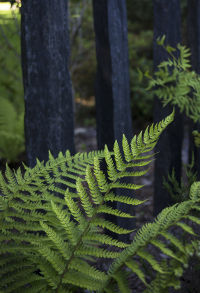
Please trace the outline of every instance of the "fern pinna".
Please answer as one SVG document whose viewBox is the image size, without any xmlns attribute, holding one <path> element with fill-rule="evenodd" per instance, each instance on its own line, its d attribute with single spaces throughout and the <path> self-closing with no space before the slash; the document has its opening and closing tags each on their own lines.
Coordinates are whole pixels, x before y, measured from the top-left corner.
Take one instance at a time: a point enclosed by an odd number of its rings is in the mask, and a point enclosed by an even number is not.
<svg viewBox="0 0 200 293">
<path fill-rule="evenodd" d="M 199 204 L 199 183 L 193 187 L 190 200 L 165 209 L 154 222 L 143 226 L 138 232 L 130 244 L 125 243 L 105 234 L 103 227 L 117 234 L 127 234 L 133 231 L 120 227 L 105 219 L 104 214 L 110 214 L 120 217 L 130 218 L 133 216 L 107 205 L 111 201 L 120 202 L 134 206 L 144 203 L 138 199 L 115 194 L 115 189 L 130 189 L 137 190 L 143 186 L 122 182 L 123 177 L 141 176 L 148 171 L 148 166 L 152 159 L 152 151 L 158 140 L 161 133 L 173 119 L 174 112 L 160 123 L 153 125 L 133 138 L 130 145 L 124 135 L 122 143 L 123 154 L 116 141 L 112 153 L 106 148 L 102 151 L 85 154 L 78 154 L 73 157 L 67 151 L 64 156 L 61 152 L 56 160 L 50 153 L 49 161 L 45 164 L 38 161 L 34 169 L 26 168 L 25 175 L 19 169 L 14 173 L 7 167 L 5 174 L 0 176 L 0 186 L 2 194 L 0 198 L 0 219 L 1 223 L 0 248 L 0 291 L 5 293 L 12 292 L 78 292 L 86 290 L 97 292 L 131 292 L 129 285 L 130 276 L 134 274 L 145 284 L 147 292 L 168 292 L 168 286 L 178 286 L 178 280 L 192 250 L 191 244 L 185 245 L 169 231 L 175 225 L 187 233 L 194 234 L 194 230 L 183 220 L 188 220 L 199 224 L 199 219 L 190 213 L 192 209 L 200 210 Z M 155 257 L 148 250 L 149 245 L 154 246 L 168 258 L 165 263 Z M 152 267 L 154 272 L 151 280 L 141 265 L 144 261 Z M 100 259 L 108 260 L 109 266 L 106 270 L 100 269 L 97 264 Z M 106 170 L 102 171 L 100 163 L 103 158 L 106 162 Z M 137 169 L 133 173 L 133 168 Z M 158 279 L 163 281 L 158 283 Z"/>
</svg>

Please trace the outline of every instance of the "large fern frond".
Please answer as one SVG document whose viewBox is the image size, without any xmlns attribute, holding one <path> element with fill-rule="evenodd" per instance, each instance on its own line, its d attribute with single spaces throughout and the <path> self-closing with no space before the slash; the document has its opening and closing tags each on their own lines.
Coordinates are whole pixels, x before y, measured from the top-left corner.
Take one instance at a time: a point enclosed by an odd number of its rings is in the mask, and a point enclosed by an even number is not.
<svg viewBox="0 0 200 293">
<path fill-rule="evenodd" d="M 156 274 L 165 275 L 163 263 L 153 255 L 149 249 L 149 245 L 157 249 L 168 258 L 176 262 L 177 270 L 187 263 L 188 249 L 170 231 L 171 227 L 175 226 L 187 233 L 196 235 L 187 221 L 199 224 L 198 217 L 189 213 L 191 210 L 200 208 L 198 204 L 199 200 L 198 185 L 191 190 L 191 196 L 190 200 L 166 209 L 158 216 L 155 222 L 144 225 L 138 232 L 130 245 L 105 234 L 104 228 L 117 234 L 132 233 L 130 229 L 121 227 L 104 218 L 105 214 L 111 214 L 121 218 L 132 217 L 132 215 L 111 207 L 107 203 L 114 201 L 118 203 L 122 202 L 128 205 L 136 206 L 144 201 L 123 195 L 123 189 L 134 189 L 137 195 L 137 189 L 142 187 L 127 182 L 126 185 L 121 179 L 125 177 L 141 176 L 145 173 L 151 161 L 149 153 L 154 147 L 163 131 L 173 119 L 174 112 L 160 123 L 153 125 L 133 138 L 130 145 L 124 136 L 122 143 L 122 152 L 117 141 L 111 153 L 106 146 L 104 151 L 85 154 L 78 154 L 73 157 L 67 151 L 64 156 L 61 152 L 56 160 L 50 153 L 49 161 L 45 164 L 38 161 L 36 166 L 32 170 L 27 167 L 24 176 L 20 170 L 13 172 L 7 167 L 6 173 L 0 177 L 0 188 L 3 194 L 0 198 L 0 224 L 1 230 L 0 245 L 0 289 L 4 292 L 47 292 L 69 292 L 81 288 L 97 292 L 110 292 L 115 289 L 122 292 L 130 292 L 127 281 L 130 274 L 136 274 L 148 288 L 153 288 L 153 284 L 149 283 L 138 259 L 146 262 Z M 107 261 L 107 269 L 100 268 L 97 264 L 101 260 Z M 101 168 L 101 159 L 105 159 L 106 167 Z M 120 188 L 120 194 L 115 195 L 115 188 Z M 182 261 L 177 258 L 177 251 Z M 172 268 L 171 262 L 168 267 Z"/>
</svg>

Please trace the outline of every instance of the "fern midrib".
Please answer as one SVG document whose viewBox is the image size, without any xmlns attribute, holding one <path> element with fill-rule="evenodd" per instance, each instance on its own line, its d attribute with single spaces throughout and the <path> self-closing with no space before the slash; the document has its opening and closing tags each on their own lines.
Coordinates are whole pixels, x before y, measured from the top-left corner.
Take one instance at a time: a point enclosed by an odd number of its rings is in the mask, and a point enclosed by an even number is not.
<svg viewBox="0 0 200 293">
<path fill-rule="evenodd" d="M 67 263 L 65 268 L 60 278 L 60 281 L 56 290 L 56 293 L 58 293 L 58 289 L 59 291 L 61 284 L 62 286 L 62 280 L 64 276 L 67 271 L 69 266 L 75 255 L 76 250 L 81 246 L 83 237 L 85 236 L 90 229 L 90 224 L 91 226 L 93 219 L 94 221 L 98 214 L 97 212 L 98 210 L 105 202 L 103 199 L 102 201 L 95 209 L 94 215 L 92 216 L 88 222 L 88 223 L 85 229 L 81 235 L 75 247 L 74 248 L 71 256 Z M 105 193 L 104 198 L 110 192 L 112 188 L 108 188 L 110 189 Z M 113 181 L 113 182 L 117 181 L 117 179 Z M 121 173 L 120 171 L 119 173 Z"/>
<path fill-rule="evenodd" d="M 83 237 L 85 236 L 90 229 L 90 224 L 91 226 L 93 219 L 94 221 L 98 214 L 97 212 L 98 210 L 105 202 L 103 199 L 102 201 L 95 209 L 94 214 L 90 219 L 85 229 L 81 235 L 77 243 L 72 252 L 72 254 L 70 258 L 67 262 L 66 266 L 60 278 L 60 281 L 57 288 L 56 289 L 56 293 L 59 293 L 60 286 L 62 285 L 62 280 L 64 276 L 67 271 L 69 266 L 75 255 L 76 250 L 81 246 Z M 105 193 L 104 197 L 105 196 L 110 192 L 111 188 Z"/>
<path fill-rule="evenodd" d="M 75 255 L 76 250 L 78 250 L 82 243 L 82 240 L 83 238 L 87 233 L 90 229 L 90 224 L 91 226 L 93 219 L 94 221 L 98 214 L 97 212 L 100 206 L 101 207 L 104 203 L 105 201 L 103 200 L 101 204 L 98 205 L 98 207 L 96 207 L 94 214 L 90 219 L 85 229 L 81 235 L 77 243 L 72 252 L 72 254 L 70 258 L 67 262 L 66 266 L 60 278 L 60 281 L 57 288 L 56 289 L 56 293 L 58 293 L 58 289 L 59 291 L 61 284 L 62 286 L 62 280 L 64 276 L 67 271 L 69 266 Z M 106 193 L 109 192 L 108 190 Z M 106 197 L 106 194 L 105 195 Z"/>
<path fill-rule="evenodd" d="M 64 276 L 67 271 L 70 264 L 74 257 L 76 250 L 80 247 L 82 243 L 82 239 L 87 232 L 89 231 L 90 225 L 91 222 L 89 222 L 87 226 L 81 235 L 78 242 L 77 243 L 72 252 L 72 254 L 70 258 L 67 262 L 66 266 L 60 278 L 60 280 L 57 287 L 55 292 L 58 293 L 61 285 L 62 285 L 62 280 Z"/>
</svg>

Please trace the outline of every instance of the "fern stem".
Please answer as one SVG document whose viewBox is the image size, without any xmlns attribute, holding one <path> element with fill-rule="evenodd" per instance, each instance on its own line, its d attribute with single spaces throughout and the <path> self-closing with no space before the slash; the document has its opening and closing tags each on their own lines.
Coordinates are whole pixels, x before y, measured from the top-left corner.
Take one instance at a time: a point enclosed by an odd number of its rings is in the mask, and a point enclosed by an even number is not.
<svg viewBox="0 0 200 293">
<path fill-rule="evenodd" d="M 79 240 L 74 248 L 71 256 L 67 263 L 65 268 L 60 278 L 60 280 L 57 287 L 55 292 L 58 293 L 59 293 L 60 286 L 62 285 L 62 280 L 64 276 L 67 271 L 68 267 L 70 264 L 73 258 L 76 251 L 80 246 L 81 245 L 83 236 L 88 232 L 90 227 L 91 221 L 90 221 L 80 237 Z M 92 221 L 92 218 L 91 219 Z"/>
<path fill-rule="evenodd" d="M 60 278 L 60 280 L 56 289 L 55 293 L 59 293 L 59 290 L 62 284 L 62 280 L 72 260 L 77 249 L 81 246 L 82 242 L 82 238 L 86 235 L 90 228 L 90 226 L 93 220 L 96 218 L 97 214 L 98 213 L 94 213 L 94 214 L 90 219 L 88 222 L 88 223 L 85 229 L 81 235 L 76 245 L 73 250 L 72 254 L 70 258 L 67 262 L 66 266 Z M 104 201 L 104 199 L 101 204 L 96 208 L 96 212 L 100 206 L 103 205 Z M 106 194 L 111 190 L 109 188 L 109 190 Z"/>
</svg>

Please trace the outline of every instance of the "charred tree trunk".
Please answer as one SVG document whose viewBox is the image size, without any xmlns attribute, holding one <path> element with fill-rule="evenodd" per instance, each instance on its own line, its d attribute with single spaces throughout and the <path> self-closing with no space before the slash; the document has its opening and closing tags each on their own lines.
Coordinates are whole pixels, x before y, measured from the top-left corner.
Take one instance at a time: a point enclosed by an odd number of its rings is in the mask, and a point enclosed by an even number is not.
<svg viewBox="0 0 200 293">
<path fill-rule="evenodd" d="M 48 161 L 48 149 L 56 157 L 60 151 L 65 152 L 68 148 L 73 154 L 74 150 L 74 132 L 72 90 L 70 75 L 68 69 L 69 55 L 70 49 L 69 49 L 68 18 L 68 0 L 52 1 L 43 0 L 38 4 L 37 0 L 22 0 L 21 17 L 21 36 L 22 62 L 25 102 L 25 126 L 26 146 L 28 165 L 32 167 L 36 164 L 36 159 Z"/>
<path fill-rule="evenodd" d="M 163 186 L 163 177 L 167 177 L 168 173 L 171 173 L 173 168 L 175 169 L 176 178 L 179 182 L 181 175 L 181 153 L 183 130 L 183 121 L 178 109 L 176 111 L 175 120 L 163 134 L 156 148 L 156 152 L 159 152 L 156 159 L 155 164 L 154 196 L 154 215 L 157 215 L 162 209 L 171 204 L 171 198 L 167 191 Z M 175 48 L 181 40 L 181 19 L 180 0 L 154 0 L 154 70 L 156 70 L 159 63 L 169 58 L 169 56 L 162 47 L 158 46 L 156 41 L 158 37 L 166 35 L 166 43 Z M 162 119 L 172 111 L 172 107 L 170 106 L 163 108 L 161 103 L 156 96 L 155 98 L 154 107 L 154 119 L 156 123 Z"/>
<path fill-rule="evenodd" d="M 124 133 L 129 140 L 133 137 L 132 126 L 129 83 L 129 65 L 128 50 L 127 27 L 126 1 L 120 0 L 100 0 L 93 0 L 94 27 L 96 40 L 97 71 L 96 86 L 96 102 L 97 124 L 97 140 L 99 149 L 103 149 L 105 144 L 107 144 L 108 148 L 112 148 L 115 140 L 118 140 L 120 144 Z M 129 222 L 127 221 L 120 221 L 120 226 L 133 227 L 133 221 Z M 121 204 L 119 208 L 127 211 L 125 205 Z"/>
<path fill-rule="evenodd" d="M 128 138 L 132 138 L 132 126 L 130 100 L 129 79 L 128 41 L 127 38 L 127 22 L 125 1 L 121 0 L 100 0 L 102 1 L 95 0 L 93 1 L 94 15 L 94 26 L 96 38 L 97 71 L 96 90 L 97 125 L 98 148 L 102 149 L 106 143 L 108 147 L 112 147 L 115 140 L 116 139 L 120 141 L 124 133 Z"/>
<path fill-rule="evenodd" d="M 199 75 L 200 73 L 200 20 L 199 16 L 200 10 L 200 1 L 198 0 L 188 0 L 188 19 L 187 23 L 188 47 L 190 47 L 192 55 L 191 56 L 191 61 L 193 70 L 195 70 Z M 194 153 L 194 159 L 195 164 L 194 168 L 198 175 L 198 181 L 200 178 L 200 149 L 196 147 L 195 146 L 193 141 L 192 132 L 194 129 L 199 131 L 200 133 L 200 123 L 195 123 L 191 122 L 190 129 L 191 136 L 190 143 L 190 151 L 189 155 L 191 160 L 191 155 L 193 151 Z"/>
</svg>

